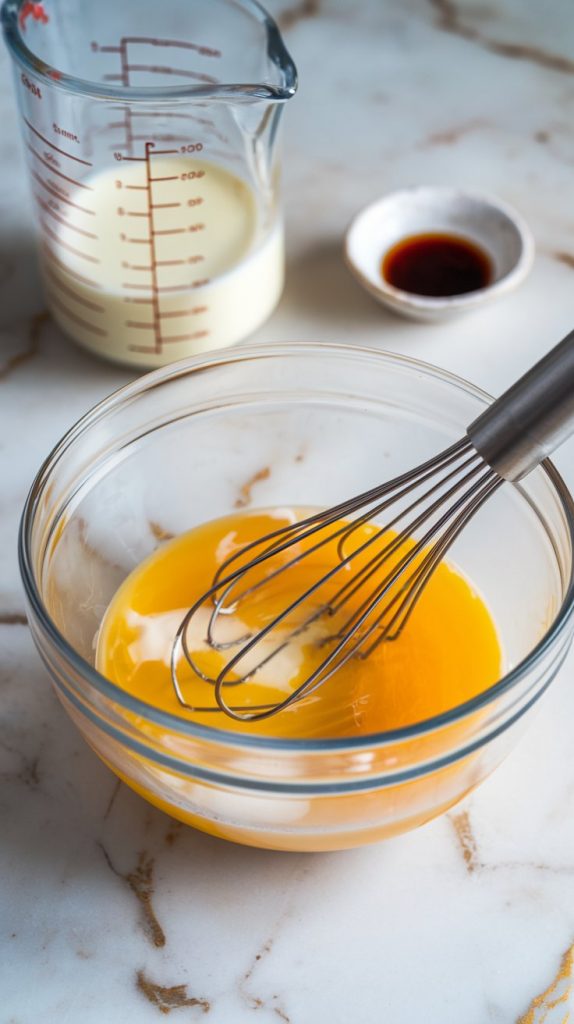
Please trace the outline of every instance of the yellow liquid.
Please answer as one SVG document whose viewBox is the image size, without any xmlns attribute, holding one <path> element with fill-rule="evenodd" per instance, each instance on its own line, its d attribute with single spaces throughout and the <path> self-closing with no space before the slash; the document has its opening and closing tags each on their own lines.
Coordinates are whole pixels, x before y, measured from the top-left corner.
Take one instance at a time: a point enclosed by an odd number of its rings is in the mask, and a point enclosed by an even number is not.
<svg viewBox="0 0 574 1024">
<path fill-rule="evenodd" d="M 238 513 L 201 526 L 162 545 L 126 579 L 111 602 L 101 626 L 97 650 L 97 669 L 128 692 L 156 707 L 216 728 L 283 738 L 355 737 L 411 725 L 454 708 L 492 685 L 501 675 L 501 651 L 494 623 L 484 602 L 462 575 L 446 563 L 440 563 L 398 640 L 381 643 L 366 660 L 353 658 L 311 696 L 270 719 L 255 723 L 239 723 L 221 714 L 182 710 L 170 680 L 170 655 L 175 632 L 187 609 L 207 590 L 220 563 L 254 539 L 303 517 L 296 509 Z M 367 591 L 362 591 L 345 607 L 344 618 L 323 616 L 261 670 L 240 686 L 225 688 L 228 702 L 246 707 L 284 699 L 316 667 L 330 649 L 328 638 L 363 601 Z M 262 627 L 314 581 L 340 563 L 335 542 L 309 555 L 250 601 L 240 603 L 241 622 L 221 622 L 221 639 Z M 224 666 L 224 655 L 207 648 L 204 635 L 210 609 L 206 605 L 189 633 L 189 647 L 203 671 L 213 676 Z M 188 703 L 214 706 L 213 686 L 199 679 L 181 657 L 177 668 Z M 351 569 L 343 568 L 320 594 L 320 599 L 305 606 L 309 611 L 323 603 L 350 578 Z M 344 553 L 348 553 L 373 536 L 376 528 L 368 524 L 357 529 Z M 353 573 L 381 546 L 380 542 L 352 562 Z"/>
</svg>

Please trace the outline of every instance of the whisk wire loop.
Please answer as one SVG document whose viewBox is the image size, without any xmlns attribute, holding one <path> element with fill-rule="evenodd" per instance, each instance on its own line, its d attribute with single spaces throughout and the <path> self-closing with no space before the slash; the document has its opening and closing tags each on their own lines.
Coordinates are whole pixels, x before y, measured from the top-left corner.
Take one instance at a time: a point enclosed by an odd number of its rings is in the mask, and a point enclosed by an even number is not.
<svg viewBox="0 0 574 1024">
<path fill-rule="evenodd" d="M 465 437 L 439 455 L 383 485 L 364 492 L 333 507 L 266 534 L 233 553 L 217 570 L 211 587 L 189 610 L 178 627 L 171 655 L 172 684 L 180 704 L 193 711 L 221 711 L 240 721 L 260 720 L 284 710 L 315 691 L 353 657 L 366 658 L 383 641 L 398 638 L 435 569 L 467 519 L 467 508 L 475 511 L 490 492 L 495 475 Z M 333 645 L 315 669 L 281 701 L 247 706 L 231 704 L 224 693 L 252 678 L 321 618 L 333 617 L 367 588 L 364 598 L 335 632 L 321 639 L 321 646 Z M 244 603 L 305 559 L 336 543 L 338 563 L 291 600 L 267 624 L 228 640 L 215 636 L 219 617 L 236 614 Z M 196 653 L 190 650 L 190 624 L 207 603 L 212 605 L 206 631 L 207 647 L 216 652 L 234 651 L 218 673 L 210 674 L 201 668 Z M 215 705 L 199 706 L 187 702 L 178 676 L 181 655 L 197 678 L 212 685 Z M 374 532 L 349 552 L 348 545 L 354 533 L 373 520 Z M 303 607 L 316 600 L 322 589 L 328 595 L 300 622 L 291 623 L 294 615 Z M 353 575 L 329 596 L 328 589 L 337 576 L 353 569 Z M 261 645 L 262 656 L 250 666 L 249 656 Z M 430 524 L 419 540 L 409 540 L 424 524 Z M 380 516 L 393 508 L 391 519 L 380 526 Z M 383 547 L 368 559 L 368 551 L 383 541 Z M 296 552 L 284 562 L 280 558 L 294 547 Z M 276 638 L 269 651 L 265 649 L 270 637 Z M 258 579 L 256 574 L 267 566 L 271 568 Z M 440 516 L 444 503 L 456 498 Z M 367 557 L 367 561 L 355 569 L 353 564 Z"/>
<path fill-rule="evenodd" d="M 177 630 L 171 654 L 171 678 L 179 704 L 192 711 L 222 711 L 239 721 L 257 721 L 274 715 L 310 695 L 353 657 L 368 658 L 380 643 L 398 639 L 437 567 L 468 522 L 505 481 L 518 481 L 574 431 L 574 330 L 468 426 L 464 437 L 418 467 L 327 509 L 275 530 L 247 544 L 221 564 L 210 587 L 185 614 Z M 283 700 L 251 705 L 230 705 L 224 693 L 256 675 L 314 623 L 322 619 L 334 621 L 332 635 L 315 638 L 317 649 L 331 645 L 318 665 Z M 334 543 L 338 562 L 293 599 L 258 630 L 248 630 L 231 640 L 215 636 L 221 617 L 237 614 L 249 599 L 262 600 L 274 582 L 285 576 L 287 596 L 289 571 Z M 198 663 L 197 653 L 190 650 L 190 626 L 196 615 L 210 606 L 206 636 L 206 648 L 223 656 L 226 651 L 234 651 L 216 674 L 210 675 Z M 198 706 L 186 701 L 178 671 L 185 661 L 196 678 L 213 686 L 214 705 Z M 347 551 L 350 538 L 372 521 L 374 530 L 351 551 Z M 334 619 L 358 595 L 358 604 L 341 624 Z M 323 587 L 323 597 L 301 621 L 291 621 L 308 604 L 316 602 Z M 261 657 L 238 671 L 242 661 L 260 647 Z M 337 574 L 350 575 L 334 593 L 328 593 Z M 380 517 L 390 509 L 390 520 L 380 526 Z"/>
<path fill-rule="evenodd" d="M 269 584 L 272 580 L 322 548 L 330 544 L 338 537 L 337 551 L 339 562 L 317 585 L 303 592 L 297 602 L 286 608 L 283 618 L 287 616 L 306 600 L 314 595 L 316 591 L 386 534 L 406 515 L 447 484 L 449 480 L 459 475 L 467 466 L 472 466 L 469 477 L 481 469 L 481 459 L 475 454 L 459 464 L 439 482 L 425 492 L 349 554 L 345 556 L 342 544 L 360 526 L 375 518 L 428 479 L 431 474 L 425 473 L 415 485 L 411 482 L 361 516 L 350 525 L 346 523 L 311 546 L 297 553 L 292 559 L 280 565 L 237 595 L 230 609 L 225 608 L 225 602 L 238 581 L 236 576 L 228 583 L 219 598 L 213 598 L 214 609 L 209 621 L 207 634 L 208 642 L 214 649 L 222 650 L 248 642 L 252 634 L 222 643 L 215 640 L 214 631 L 218 616 L 237 609 L 241 601 Z M 277 547 L 266 548 L 260 559 L 254 559 L 243 566 L 242 577 L 266 560 L 317 532 L 318 527 L 314 524 L 312 530 L 292 537 L 289 542 Z M 426 518 L 443 500 L 462 487 L 467 477 L 462 477 L 451 491 L 441 497 L 422 518 Z M 404 543 L 404 537 L 398 536 L 382 553 L 382 561 L 387 550 L 390 555 Z M 360 586 L 363 574 L 369 569 L 370 563 L 357 572 L 357 590 Z M 418 526 L 421 516 L 407 527 L 412 530 Z M 372 571 L 375 572 L 381 563 L 377 560 Z M 233 555 L 222 567 L 229 564 L 237 555 Z M 302 522 L 307 523 L 316 520 L 314 516 Z M 267 633 L 259 631 L 258 636 L 262 639 Z M 294 527 L 285 527 L 285 531 L 291 531 Z M 333 610 L 333 599 L 328 607 Z M 276 624 L 283 620 L 278 617 Z M 224 586 L 225 579 L 219 585 Z"/>
<path fill-rule="evenodd" d="M 316 669 L 290 694 L 282 701 L 274 705 L 272 709 L 259 713 L 252 714 L 250 709 L 239 712 L 229 706 L 224 697 L 225 675 L 249 648 L 244 648 L 228 665 L 215 681 L 215 695 L 218 706 L 230 716 L 245 721 L 260 720 L 287 708 L 305 697 L 310 696 L 353 657 L 360 654 L 360 648 L 376 631 L 388 610 L 388 604 L 375 622 L 370 624 L 364 633 L 360 632 L 374 610 L 387 595 L 400 577 L 441 527 L 450 520 L 457 508 L 463 507 L 458 530 L 451 530 L 444 538 L 436 558 L 430 558 L 426 566 L 425 584 L 448 548 L 466 521 L 467 510 L 464 506 L 470 495 L 476 493 L 476 485 L 467 492 L 441 518 L 400 562 L 400 566 L 387 576 L 370 600 L 364 604 L 362 614 L 354 614 L 355 621 L 349 620 L 341 629 L 341 639 Z M 479 490 L 472 505 L 475 512 L 490 493 L 491 483 L 499 483 L 490 469 L 482 477 L 483 486 Z M 372 646 L 373 650 L 384 638 L 399 615 L 395 616 Z M 395 639 L 403 627 L 405 619 L 395 634 Z M 415 574 L 413 585 L 420 578 Z"/>
</svg>

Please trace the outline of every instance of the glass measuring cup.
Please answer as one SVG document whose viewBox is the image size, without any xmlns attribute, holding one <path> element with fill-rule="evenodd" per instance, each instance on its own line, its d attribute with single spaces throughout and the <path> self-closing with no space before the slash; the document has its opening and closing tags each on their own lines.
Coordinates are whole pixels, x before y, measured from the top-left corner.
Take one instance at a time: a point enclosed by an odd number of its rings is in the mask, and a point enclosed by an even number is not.
<svg viewBox="0 0 574 1024">
<path fill-rule="evenodd" d="M 94 5 L 81 0 L 6 0 L 1 11 L 4 34 L 14 62 L 19 109 L 39 227 L 42 267 L 50 310 L 62 328 L 78 343 L 115 361 L 153 368 L 200 351 L 225 346 L 245 337 L 269 317 L 283 286 L 284 256 L 277 143 L 282 109 L 297 87 L 296 70 L 275 23 L 254 0 L 100 0 Z"/>
</svg>

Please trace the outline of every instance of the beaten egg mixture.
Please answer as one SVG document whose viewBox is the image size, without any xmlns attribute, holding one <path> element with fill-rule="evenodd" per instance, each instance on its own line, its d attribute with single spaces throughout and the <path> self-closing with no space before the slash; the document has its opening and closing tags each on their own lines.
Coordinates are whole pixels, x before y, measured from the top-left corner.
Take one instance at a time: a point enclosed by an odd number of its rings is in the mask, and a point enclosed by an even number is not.
<svg viewBox="0 0 574 1024">
<path fill-rule="evenodd" d="M 395 641 L 381 643 L 367 659 L 352 658 L 310 696 L 273 717 L 259 722 L 238 722 L 223 714 L 185 710 L 179 703 L 171 681 L 170 659 L 175 633 L 186 612 L 210 586 L 218 567 L 235 552 L 265 534 L 302 519 L 301 510 L 285 509 L 240 512 L 199 526 L 164 543 L 128 576 L 109 605 L 99 632 L 96 663 L 100 672 L 123 689 L 155 707 L 216 728 L 288 739 L 354 737 L 407 726 L 452 709 L 495 683 L 502 671 L 501 650 L 493 620 L 482 598 L 454 567 L 444 562 L 437 567 L 404 630 Z M 283 700 L 325 658 L 330 636 L 362 603 L 367 591 L 359 591 L 346 607 L 341 621 L 322 615 L 262 668 L 239 686 L 225 688 L 228 702 L 246 707 Z M 262 627 L 298 595 L 340 562 L 336 542 L 331 542 L 307 557 L 239 605 L 236 614 L 219 621 L 215 635 L 222 641 Z M 235 651 L 215 652 L 204 642 L 211 604 L 201 607 L 188 632 L 189 649 L 203 673 L 215 676 Z M 181 656 L 177 670 L 186 700 L 193 705 L 215 706 L 213 686 L 199 678 Z M 368 555 L 359 555 L 350 567 L 344 567 L 306 608 L 310 612 L 348 581 Z M 352 551 L 373 536 L 376 526 L 365 523 L 352 534 Z"/>
</svg>

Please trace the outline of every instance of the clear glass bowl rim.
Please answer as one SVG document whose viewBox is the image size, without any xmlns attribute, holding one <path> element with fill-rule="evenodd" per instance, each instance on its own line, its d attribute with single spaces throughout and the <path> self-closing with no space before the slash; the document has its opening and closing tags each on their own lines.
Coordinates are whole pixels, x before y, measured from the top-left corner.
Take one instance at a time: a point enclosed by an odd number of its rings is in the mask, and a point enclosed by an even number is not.
<svg viewBox="0 0 574 1024">
<path fill-rule="evenodd" d="M 297 69 L 285 45 L 280 31 L 275 21 L 257 0 L 234 0 L 236 6 L 241 7 L 265 28 L 268 58 L 281 72 L 283 77 L 282 86 L 273 86 L 263 83 L 229 83 L 214 85 L 164 86 L 153 87 L 113 86 L 69 75 L 39 59 L 27 45 L 23 37 L 19 22 L 20 10 L 28 0 L 5 0 L 0 10 L 0 15 L 6 43 L 13 59 L 44 81 L 47 86 L 87 97 L 93 100 L 132 102 L 168 101 L 166 102 L 201 100 L 217 97 L 230 100 L 255 99 L 283 102 L 291 98 L 296 92 L 298 83 Z"/>
<path fill-rule="evenodd" d="M 450 385 L 489 404 L 494 400 L 491 395 L 460 377 L 425 361 L 375 348 L 339 343 L 305 341 L 248 346 L 186 358 L 146 374 L 113 392 L 93 407 L 70 428 L 45 459 L 30 488 L 21 517 L 18 544 L 20 570 L 27 598 L 41 626 L 63 659 L 100 694 L 150 722 L 198 739 L 248 748 L 270 748 L 279 751 L 320 751 L 333 753 L 347 750 L 368 749 L 415 738 L 453 724 L 487 706 L 519 684 L 560 638 L 574 611 L 574 556 L 564 598 L 552 625 L 527 656 L 496 683 L 475 697 L 443 713 L 402 728 L 357 737 L 313 740 L 303 739 L 280 739 L 233 732 L 198 724 L 159 709 L 129 694 L 103 676 L 70 645 L 51 620 L 37 587 L 31 556 L 31 543 L 36 508 L 44 490 L 49 484 L 51 471 L 69 447 L 81 439 L 82 434 L 110 411 L 169 380 L 222 365 L 281 356 L 291 358 L 303 353 L 369 357 L 397 366 L 402 366 Z M 565 518 L 572 550 L 574 551 L 574 501 L 563 479 L 552 462 L 546 458 L 534 472 L 545 472 L 559 499 Z"/>
</svg>

